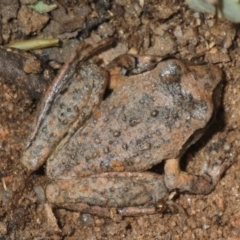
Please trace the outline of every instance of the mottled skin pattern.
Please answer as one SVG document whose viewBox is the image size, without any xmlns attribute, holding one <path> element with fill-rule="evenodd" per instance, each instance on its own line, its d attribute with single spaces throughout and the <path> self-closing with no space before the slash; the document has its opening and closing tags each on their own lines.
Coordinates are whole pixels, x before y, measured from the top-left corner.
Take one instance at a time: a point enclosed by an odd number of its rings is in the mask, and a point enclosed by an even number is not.
<svg viewBox="0 0 240 240">
<path fill-rule="evenodd" d="M 107 208 L 115 208 L 120 209 L 126 215 L 135 215 L 139 213 L 152 213 L 156 212 L 155 207 L 158 201 L 162 199 L 166 200 L 168 192 L 164 184 L 163 177 L 157 174 L 145 172 L 145 173 L 134 173 L 126 172 L 122 173 L 116 172 L 118 173 L 110 173 L 90 176 L 85 178 L 74 179 L 61 181 L 56 184 L 52 184 L 47 187 L 47 192 L 48 200 L 61 207 L 73 210 L 94 213 L 100 215 L 110 216 L 108 214 Z M 130 211 L 129 207 L 133 207 Z"/>
<path fill-rule="evenodd" d="M 32 172 L 47 159 L 46 174 L 55 181 L 47 187 L 46 192 L 48 201 L 61 207 L 94 213 L 101 215 L 107 215 L 105 209 L 114 207 L 118 209 L 123 208 L 127 209 L 123 215 L 134 215 L 140 208 L 142 213 L 153 213 L 158 200 L 166 198 L 168 190 L 186 191 L 199 194 L 206 194 L 213 190 L 222 174 L 229 164 L 215 164 L 208 169 L 204 176 L 197 176 L 181 172 L 179 168 L 179 159 L 188 147 L 199 139 L 211 121 L 220 102 L 222 85 L 222 72 L 214 65 L 189 66 L 178 60 L 156 61 L 156 57 L 150 57 L 123 55 L 121 59 L 131 60 L 127 67 L 121 72 L 138 73 L 137 75 L 127 76 L 114 75 L 110 78 L 122 78 L 124 83 L 101 103 L 104 90 L 108 81 L 109 74 L 114 68 L 114 64 L 109 66 L 107 71 L 89 63 L 81 63 L 80 69 L 76 69 L 77 74 L 68 86 L 66 90 L 55 96 L 52 105 L 30 145 L 23 156 L 22 163 Z M 165 177 L 145 171 L 165 160 Z M 69 122 L 68 118 L 76 107 L 80 120 L 77 124 Z M 133 65 L 139 69 L 133 72 Z M 58 135 L 57 140 L 53 139 L 54 134 Z M 120 62 L 118 58 L 115 62 Z"/>
<path fill-rule="evenodd" d="M 79 129 L 73 136 L 69 142 L 60 150 L 49 158 L 47 165 L 47 175 L 52 178 L 59 178 L 64 179 L 104 172 L 127 171 L 145 171 L 163 160 L 178 157 L 183 153 L 190 144 L 197 139 L 192 138 L 196 130 L 204 129 L 210 120 L 213 114 L 214 108 L 212 100 L 213 89 L 219 84 L 219 79 L 214 78 L 211 82 L 206 74 L 202 78 L 198 77 L 196 82 L 194 73 L 178 60 L 169 60 L 164 62 L 160 62 L 154 70 L 137 75 L 128 77 L 128 81 L 122 86 L 115 90 L 109 98 L 102 102 L 98 109 L 87 122 L 84 127 Z M 210 69 L 206 66 L 200 66 L 203 72 Z M 209 72 L 212 74 L 217 69 L 213 67 Z M 207 81 L 209 87 L 206 89 Z"/>
</svg>

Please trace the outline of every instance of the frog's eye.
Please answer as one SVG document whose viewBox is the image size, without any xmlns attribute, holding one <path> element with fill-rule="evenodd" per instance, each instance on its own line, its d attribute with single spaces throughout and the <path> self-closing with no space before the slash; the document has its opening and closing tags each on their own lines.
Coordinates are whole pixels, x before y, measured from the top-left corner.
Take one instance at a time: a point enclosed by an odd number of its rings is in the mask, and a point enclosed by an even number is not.
<svg viewBox="0 0 240 240">
<path fill-rule="evenodd" d="M 166 63 L 163 67 L 159 69 L 159 76 L 161 80 L 161 82 L 171 83 L 175 82 L 179 82 L 181 78 L 182 73 L 182 69 L 178 62 L 173 60 L 170 60 L 165 62 Z"/>
</svg>

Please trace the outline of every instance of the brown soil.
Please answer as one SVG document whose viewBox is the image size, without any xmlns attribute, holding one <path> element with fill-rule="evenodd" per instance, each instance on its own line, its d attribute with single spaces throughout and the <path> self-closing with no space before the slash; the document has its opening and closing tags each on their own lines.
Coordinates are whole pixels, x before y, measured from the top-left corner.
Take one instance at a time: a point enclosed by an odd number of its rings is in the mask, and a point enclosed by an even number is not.
<svg viewBox="0 0 240 240">
<path fill-rule="evenodd" d="M 115 220 L 61 209 L 54 209 L 54 214 L 57 220 L 57 225 L 50 211 L 44 204 L 44 199 L 40 202 L 35 192 L 43 190 L 48 181 L 43 168 L 32 175 L 23 190 L 24 173 L 21 168 L 20 161 L 21 152 L 26 142 L 31 123 L 36 115 L 36 108 L 46 88 L 51 82 L 49 77 L 44 78 L 35 93 L 32 87 L 27 87 L 21 81 L 31 83 L 31 79 L 23 80 L 17 77 L 13 79 L 10 74 L 3 74 L 8 69 L 1 69 L 0 86 L 0 175 L 1 179 L 0 192 L 0 240 L 11 239 L 164 239 L 220 239 L 235 240 L 240 239 L 240 164 L 239 157 L 240 135 L 240 112 L 238 108 L 240 101 L 240 65 L 238 59 L 240 50 L 239 25 L 235 25 L 222 18 L 214 27 L 215 21 L 212 15 L 196 13 L 188 9 L 183 1 L 152 0 L 138 1 L 122 0 L 46 1 L 57 4 L 58 8 L 48 13 L 40 14 L 29 8 L 27 4 L 33 4 L 36 0 L 1 0 L 0 5 L 1 20 L 0 31 L 0 44 L 4 45 L 13 41 L 35 37 L 47 37 L 52 36 L 61 39 L 63 46 L 41 50 L 35 50 L 34 54 L 51 65 L 56 72 L 80 40 L 86 39 L 90 43 L 94 43 L 103 38 L 117 36 L 117 45 L 100 55 L 105 63 L 110 62 L 114 57 L 129 51 L 142 54 L 170 55 L 183 60 L 192 64 L 202 64 L 209 62 L 218 65 L 224 72 L 224 91 L 222 105 L 211 128 L 182 158 L 183 168 L 190 172 L 198 173 L 201 169 L 204 162 L 216 159 L 234 162 L 211 194 L 205 196 L 184 194 L 178 195 L 174 201 L 186 211 L 173 211 L 164 214 L 146 215 Z M 5 56 L 0 61 L 9 64 L 9 59 Z M 44 76 L 51 74 L 43 68 Z"/>
</svg>

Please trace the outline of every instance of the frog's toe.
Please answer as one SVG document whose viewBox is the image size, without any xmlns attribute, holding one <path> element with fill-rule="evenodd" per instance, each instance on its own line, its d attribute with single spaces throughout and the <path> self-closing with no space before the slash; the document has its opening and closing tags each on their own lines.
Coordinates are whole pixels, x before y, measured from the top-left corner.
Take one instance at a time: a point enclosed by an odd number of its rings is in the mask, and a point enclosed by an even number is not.
<svg viewBox="0 0 240 240">
<path fill-rule="evenodd" d="M 216 185 L 226 170 L 232 165 L 232 161 L 225 160 L 219 159 L 215 159 L 211 164 L 207 164 L 207 167 L 204 167 L 205 171 L 203 171 L 203 175 L 206 175 L 211 177 L 212 184 L 215 185 Z"/>
<path fill-rule="evenodd" d="M 227 161 L 215 160 L 212 164 L 208 166 L 202 175 L 195 175 L 184 172 L 181 171 L 179 167 L 179 159 L 168 159 L 165 164 L 165 174 L 164 179 L 166 187 L 170 190 L 177 190 L 181 192 L 187 192 L 195 194 L 207 194 L 213 191 L 216 185 L 225 171 L 230 167 L 232 163 Z"/>
</svg>

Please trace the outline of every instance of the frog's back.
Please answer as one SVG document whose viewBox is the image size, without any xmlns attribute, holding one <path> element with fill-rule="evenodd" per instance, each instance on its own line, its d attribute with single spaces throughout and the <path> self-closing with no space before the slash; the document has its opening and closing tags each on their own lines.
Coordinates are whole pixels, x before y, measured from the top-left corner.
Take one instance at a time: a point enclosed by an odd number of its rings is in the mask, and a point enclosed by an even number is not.
<svg viewBox="0 0 240 240">
<path fill-rule="evenodd" d="M 169 60 L 161 63 L 153 70 L 142 74 L 129 77 L 128 82 L 119 88 L 103 102 L 101 106 L 88 121 L 85 126 L 78 130 L 70 141 L 51 157 L 47 167 L 47 172 L 50 177 L 55 178 L 73 177 L 77 175 L 83 176 L 89 174 L 100 172 L 119 171 L 144 171 L 163 160 L 178 157 L 184 152 L 187 147 L 193 143 L 202 135 L 214 112 L 215 105 L 220 101 L 219 95 L 220 93 L 221 72 L 218 68 L 211 66 L 211 71 L 209 66 L 186 67 L 183 63 L 177 60 Z"/>
</svg>

